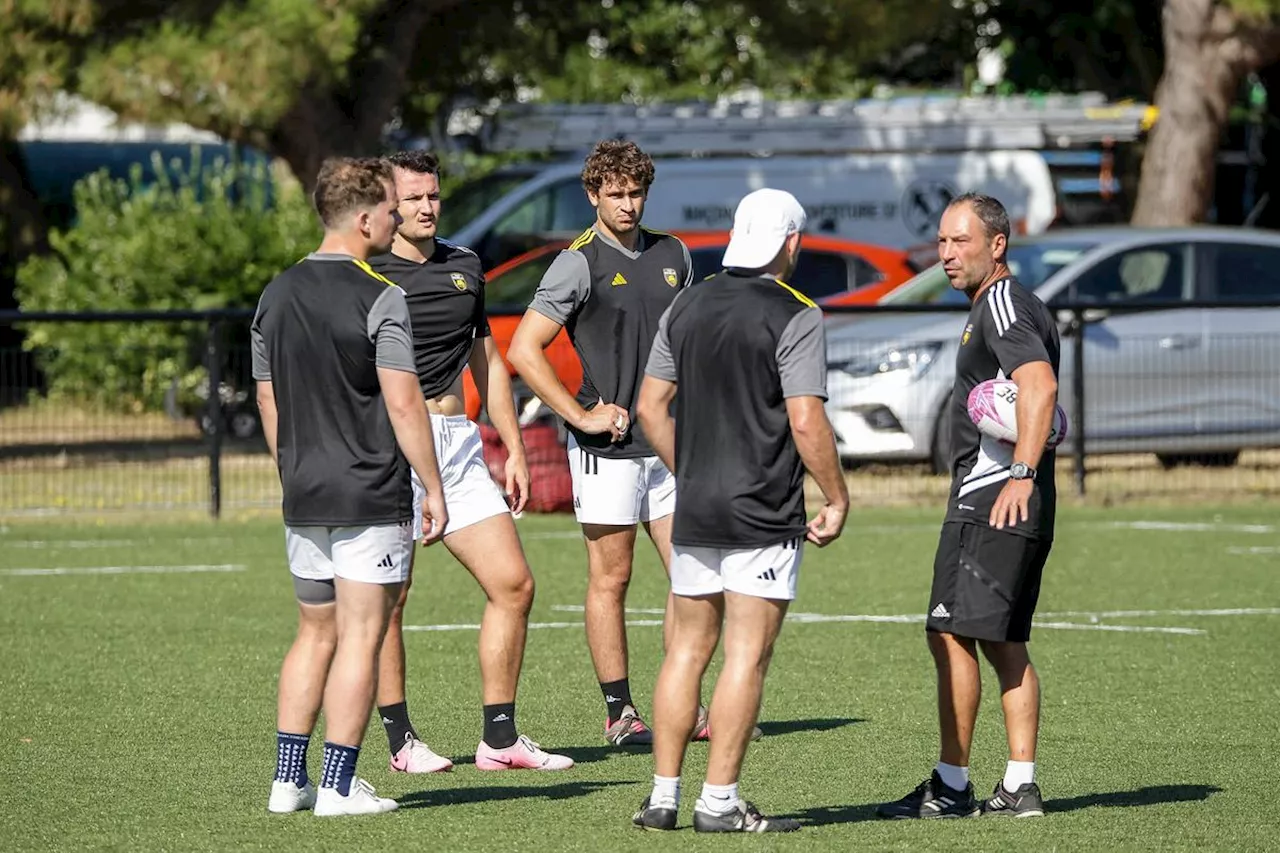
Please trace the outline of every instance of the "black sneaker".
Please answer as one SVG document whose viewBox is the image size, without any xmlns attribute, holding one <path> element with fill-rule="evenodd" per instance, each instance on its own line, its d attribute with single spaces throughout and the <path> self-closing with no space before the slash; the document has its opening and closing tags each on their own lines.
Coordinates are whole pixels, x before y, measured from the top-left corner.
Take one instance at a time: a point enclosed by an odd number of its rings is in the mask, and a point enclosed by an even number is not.
<svg viewBox="0 0 1280 853">
<path fill-rule="evenodd" d="M 698 832 L 747 832 L 752 833 L 775 832 L 793 832 L 802 829 L 799 821 L 787 818 L 767 818 L 750 802 L 740 801 L 737 809 L 726 814 L 717 815 L 699 810 L 694 811 L 694 829 Z"/>
<path fill-rule="evenodd" d="M 1007 791 L 1000 782 L 995 788 L 992 797 L 982 803 L 982 813 L 986 816 L 1038 817 L 1044 815 L 1044 807 L 1041 793 L 1035 782 L 1022 785 L 1014 792 Z"/>
<path fill-rule="evenodd" d="M 650 805 L 650 798 L 646 797 L 633 817 L 633 825 L 642 829 L 654 831 L 667 831 L 676 829 L 677 815 L 677 809 L 662 807 L 654 807 Z"/>
<path fill-rule="evenodd" d="M 876 815 L 886 819 L 942 818 L 973 817 L 979 815 L 981 810 L 970 783 L 963 791 L 947 788 L 936 771 L 902 799 L 877 806 Z"/>
</svg>

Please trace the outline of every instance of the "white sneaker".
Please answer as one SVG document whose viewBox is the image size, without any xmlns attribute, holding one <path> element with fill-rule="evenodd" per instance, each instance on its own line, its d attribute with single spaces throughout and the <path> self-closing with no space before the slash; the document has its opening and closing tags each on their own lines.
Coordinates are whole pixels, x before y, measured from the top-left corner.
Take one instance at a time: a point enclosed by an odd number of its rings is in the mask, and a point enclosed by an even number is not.
<svg viewBox="0 0 1280 853">
<path fill-rule="evenodd" d="M 450 771 L 454 765 L 451 760 L 437 754 L 422 741 L 410 738 L 390 760 L 390 771 L 417 774 Z"/>
<path fill-rule="evenodd" d="M 348 795 L 344 797 L 337 792 L 336 788 L 322 787 L 317 794 L 313 812 L 318 816 L 331 816 L 375 814 L 393 811 L 398 808 L 398 803 L 392 799 L 378 797 L 375 790 L 367 781 L 358 778 L 353 780 Z"/>
<path fill-rule="evenodd" d="M 289 813 L 311 809 L 315 805 L 317 797 L 316 789 L 309 781 L 299 788 L 294 782 L 273 781 L 267 808 L 269 812 L 278 814 Z"/>
</svg>

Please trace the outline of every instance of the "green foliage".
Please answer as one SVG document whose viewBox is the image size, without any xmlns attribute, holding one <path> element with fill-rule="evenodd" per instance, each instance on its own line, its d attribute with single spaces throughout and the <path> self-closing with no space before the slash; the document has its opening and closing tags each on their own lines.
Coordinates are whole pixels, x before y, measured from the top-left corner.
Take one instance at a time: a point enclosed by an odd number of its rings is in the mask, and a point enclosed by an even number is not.
<svg viewBox="0 0 1280 853">
<path fill-rule="evenodd" d="M 321 228 L 301 191 L 274 178 L 266 165 L 219 162 L 203 166 L 196 155 L 189 169 L 155 167 L 164 177 L 152 186 L 142 183 L 140 167 L 127 182 L 97 172 L 78 183 L 76 190 L 77 221 L 71 228 L 50 235 L 55 255 L 32 258 L 18 270 L 17 296 L 21 310 L 94 311 L 192 309 L 253 306 L 267 281 L 316 246 Z M 202 324 L 156 323 L 66 324 L 30 323 L 25 346 L 36 353 L 54 394 L 116 408 L 145 409 L 158 407 L 173 382 L 189 388 L 198 382 L 205 329 Z"/>
</svg>

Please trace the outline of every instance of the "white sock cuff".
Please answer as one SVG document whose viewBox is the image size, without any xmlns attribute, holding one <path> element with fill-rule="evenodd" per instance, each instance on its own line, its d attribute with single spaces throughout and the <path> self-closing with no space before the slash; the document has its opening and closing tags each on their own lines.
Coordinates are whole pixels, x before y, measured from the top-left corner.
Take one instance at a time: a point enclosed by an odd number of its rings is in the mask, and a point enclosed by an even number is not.
<svg viewBox="0 0 1280 853">
<path fill-rule="evenodd" d="M 936 766 L 936 771 L 946 786 L 954 790 L 963 791 L 969 785 L 969 767 L 954 765 L 939 761 Z"/>
<path fill-rule="evenodd" d="M 1035 762 L 1017 761 L 1010 760 L 1007 764 L 1005 775 L 1002 784 L 1006 791 L 1014 792 L 1023 785 L 1034 782 Z"/>
</svg>

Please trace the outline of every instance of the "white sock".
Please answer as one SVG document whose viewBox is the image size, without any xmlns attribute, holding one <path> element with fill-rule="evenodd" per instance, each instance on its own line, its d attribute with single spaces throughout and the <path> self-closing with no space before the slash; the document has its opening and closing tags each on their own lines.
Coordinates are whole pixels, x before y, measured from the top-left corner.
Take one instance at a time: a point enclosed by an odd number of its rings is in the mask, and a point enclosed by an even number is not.
<svg viewBox="0 0 1280 853">
<path fill-rule="evenodd" d="M 680 777 L 666 777 L 654 775 L 652 792 L 650 798 L 650 806 L 657 806 L 674 808 L 678 807 L 680 796 Z"/>
<path fill-rule="evenodd" d="M 936 771 L 948 788 L 959 791 L 964 791 L 969 783 L 969 768 L 965 766 L 958 766 L 939 761 L 936 767 Z"/>
<path fill-rule="evenodd" d="M 698 809 L 713 814 L 726 814 L 737 809 L 739 803 L 738 786 L 736 782 L 728 785 L 713 785 L 704 783 L 701 795 L 697 804 Z"/>
<path fill-rule="evenodd" d="M 1031 784 L 1034 780 L 1034 774 L 1035 762 L 1017 761 L 1009 760 L 1002 784 L 1005 790 L 1011 793 L 1016 792 L 1019 787 L 1025 784 Z"/>
</svg>

